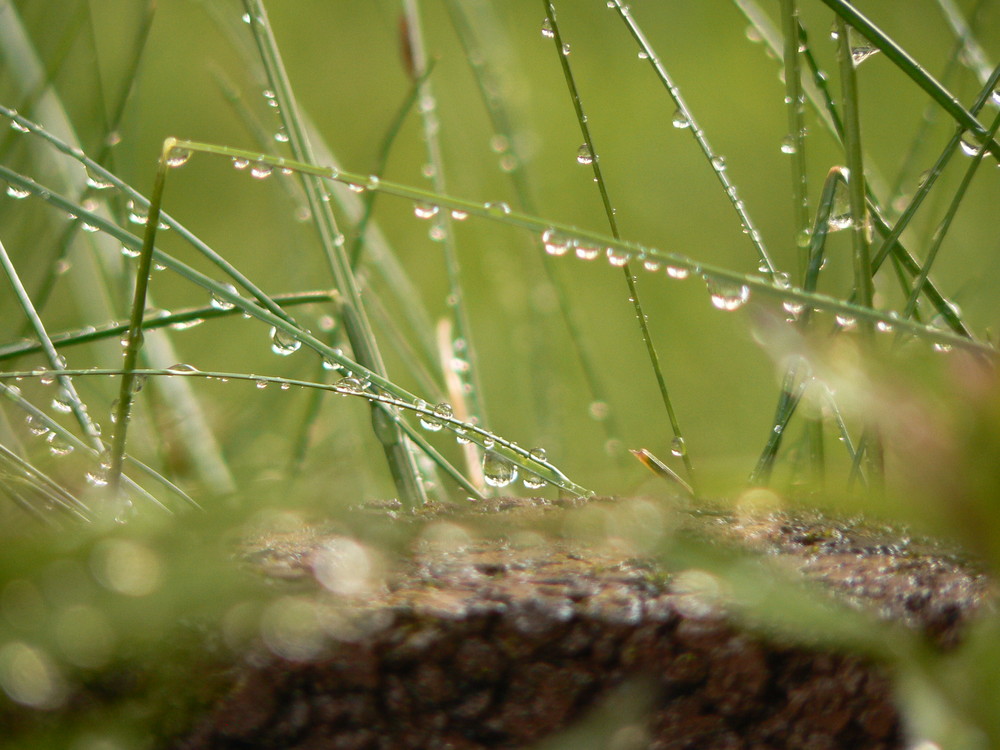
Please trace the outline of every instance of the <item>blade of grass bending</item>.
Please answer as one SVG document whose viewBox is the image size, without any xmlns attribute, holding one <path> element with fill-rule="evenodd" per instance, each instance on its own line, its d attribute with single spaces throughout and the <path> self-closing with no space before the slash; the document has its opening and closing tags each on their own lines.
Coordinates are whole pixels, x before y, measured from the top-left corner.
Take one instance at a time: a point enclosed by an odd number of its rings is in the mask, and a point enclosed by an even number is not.
<svg viewBox="0 0 1000 750">
<path fill-rule="evenodd" d="M 144 317 L 143 326 L 144 331 L 161 329 L 198 320 L 204 320 L 234 316 L 242 313 L 238 309 L 223 310 L 210 305 L 205 307 L 183 309 L 150 319 Z M 51 334 L 50 339 L 56 349 L 108 339 L 117 341 L 129 330 L 129 323 L 118 324 L 114 323 L 96 327 L 92 326 L 76 331 Z M 327 291 L 313 291 L 271 296 L 273 300 L 280 305 L 289 306 L 304 304 L 311 304 L 331 301 L 332 295 Z M 6 360 L 42 351 L 42 344 L 34 341 L 20 341 L 0 346 L 0 361 Z"/>
<path fill-rule="evenodd" d="M 761 270 L 774 278 L 777 272 L 761 236 L 745 207 L 745 202 L 737 198 L 736 188 L 731 181 L 726 170 L 718 167 L 720 155 L 713 151 L 704 132 L 691 112 L 682 96 L 679 88 L 673 80 L 642 30 L 635 20 L 630 6 L 619 0 L 612 0 L 615 8 L 631 34 L 645 54 L 648 62 L 677 108 L 676 117 L 682 117 L 687 126 L 724 190 L 757 254 Z"/>
<path fill-rule="evenodd" d="M 874 294 L 873 271 L 867 234 L 869 227 L 865 185 L 864 164 L 862 155 L 858 89 L 855 68 L 846 22 L 838 16 L 836 22 L 838 33 L 838 57 L 841 79 L 844 125 L 844 143 L 849 174 L 847 185 L 851 219 L 850 228 L 854 259 L 855 292 L 863 306 L 872 308 Z M 870 439 L 862 439 L 862 447 L 858 450 L 866 453 L 870 484 L 881 486 L 884 467 L 881 441 L 875 423 L 868 423 L 865 432 Z M 861 329 L 868 347 L 874 347 L 874 327 L 867 321 Z"/>
<path fill-rule="evenodd" d="M 550 230 L 573 241 L 603 246 L 635 256 L 643 255 L 650 259 L 728 284 L 741 286 L 776 299 L 869 321 L 887 323 L 929 342 L 938 342 L 993 357 L 998 353 L 991 345 L 947 330 L 919 323 L 824 294 L 778 285 L 757 275 L 740 273 L 699 261 L 678 253 L 665 251 L 591 231 L 486 204 L 434 193 L 382 179 L 371 188 L 414 202 L 428 202 L 513 227 L 518 227 L 540 234 Z M 406 392 L 378 374 L 345 357 L 287 320 L 253 303 L 219 283 L 161 251 L 153 250 L 156 261 L 212 294 L 234 304 L 252 317 L 279 328 L 324 356 L 358 372 L 381 388 L 397 394 Z M 291 169 L 347 185 L 364 183 L 367 176 L 330 167 L 322 167 L 279 157 L 270 157 L 230 147 L 189 141 L 177 141 L 177 148 L 241 158 L 252 158 L 274 167 Z M 139 249 L 141 244 L 136 237 L 105 218 L 81 208 L 64 197 L 9 169 L 0 164 L 0 177 L 34 194 L 62 211 L 79 211 L 79 217 L 132 249 Z"/>
<path fill-rule="evenodd" d="M 0 393 L 11 400 L 35 422 L 57 435 L 74 449 L 78 449 L 86 453 L 96 460 L 103 460 L 105 450 L 97 450 L 83 441 L 22 396 L 17 389 L 0 382 Z M 190 497 L 185 492 L 149 467 L 128 456 L 127 461 L 143 471 L 195 508 L 201 507 Z M 134 491 L 152 504 L 169 513 L 169 509 L 154 496 L 124 474 L 123 481 Z M 90 371 L 74 371 L 70 376 L 78 376 Z M 13 377 L 8 373 L 3 373 L 2 377 Z M 38 374 L 33 371 L 32 376 Z"/>
<path fill-rule="evenodd" d="M 987 129 L 968 111 L 963 107 L 956 97 L 947 90 L 907 53 L 851 4 L 843 0 L 821 0 L 833 10 L 842 23 L 849 24 L 876 47 L 906 75 L 923 90 L 950 116 L 963 128 L 971 131 L 979 138 L 986 137 L 986 149 L 1000 162 L 1000 146 L 991 136 L 987 136 Z"/>
<path fill-rule="evenodd" d="M 445 4 L 475 80 L 498 143 L 502 144 L 501 169 L 510 177 L 518 205 L 528 214 L 538 213 L 526 175 L 525 162 L 519 152 L 511 117 L 502 93 L 505 89 L 495 72 L 502 66 L 488 64 L 489 53 L 480 40 L 487 37 L 502 48 L 505 40 L 496 38 L 503 32 L 494 21 L 485 32 L 479 32 L 467 13 L 474 9 L 480 20 L 493 13 L 490 5 L 471 6 L 459 0 L 447 0 Z M 574 313 L 566 284 L 556 268 L 557 260 L 546 253 L 535 253 L 555 293 L 557 305 L 589 392 L 590 402 L 608 404 L 610 400 L 594 358 L 586 346 L 587 339 Z M 615 409 L 610 409 L 601 421 L 606 441 L 613 440 L 620 443 L 621 431 Z M 532 345 L 540 355 L 546 354 L 549 348 L 540 327 L 532 326 Z M 549 412 L 549 398 L 535 388 L 536 414 L 543 415 Z M 544 244 L 538 237 L 532 242 L 537 251 Z"/>
<path fill-rule="evenodd" d="M 160 221 L 160 211 L 168 168 L 167 161 L 177 142 L 169 137 L 162 146 L 150 199 L 150 204 L 141 252 L 137 260 L 135 287 L 124 354 L 123 371 L 115 413 L 115 422 L 110 451 L 111 461 L 108 478 L 109 493 L 113 502 L 118 502 L 128 426 L 134 390 L 136 365 L 143 342 L 143 321 L 149 277 L 151 271 L 156 232 Z"/>
<path fill-rule="evenodd" d="M 17 271 L 1 240 L 0 243 L 0 263 L 13 289 L 19 304 L 37 337 L 51 369 L 60 369 L 64 368 L 64 361 L 58 353 L 47 333 L 46 329 L 18 275 Z M 91 441 L 93 445 L 100 447 L 101 443 L 98 430 L 90 418 L 86 407 L 79 396 L 70 378 L 66 377 L 58 377 L 62 395 L 66 400 L 83 432 Z"/>
<path fill-rule="evenodd" d="M 307 195 L 326 258 L 335 282 L 343 297 L 341 309 L 342 321 L 356 358 L 369 369 L 384 377 L 385 367 L 363 305 L 343 243 L 336 240 L 340 234 L 330 206 L 322 200 L 322 181 L 306 175 L 304 181 Z M 297 106 L 263 3 L 258 0 L 243 0 L 251 21 L 250 25 L 259 49 L 263 65 L 276 96 L 292 152 L 298 160 L 314 162 L 313 152 L 304 127 L 297 113 Z M 382 444 L 401 501 L 412 508 L 426 501 L 413 453 L 398 427 L 380 430 L 381 410 L 373 410 L 373 427 Z"/>
<path fill-rule="evenodd" d="M 575 496 L 591 496 L 592 492 L 572 481 L 551 462 L 478 425 L 443 415 L 433 407 L 411 395 L 401 398 L 392 393 L 360 388 L 356 379 L 347 377 L 335 384 L 313 382 L 274 376 L 264 376 L 242 372 L 201 371 L 193 369 L 171 369 L 161 370 L 144 369 L 132 371 L 135 376 L 223 379 L 321 389 L 374 402 L 380 407 L 391 407 L 411 412 L 425 420 L 434 420 L 463 437 L 501 456 L 506 460 Z M 56 373 L 74 377 L 105 377 L 126 374 L 124 369 L 91 368 L 78 370 L 61 370 Z M 0 379 L 32 377 L 33 371 L 0 372 Z M 387 418 L 400 423 L 399 414 L 387 412 Z M 305 339 L 304 344 L 323 346 L 320 341 Z M 360 365 L 344 360 L 360 371 Z M 397 386 L 390 386 L 394 390 L 405 393 Z M 464 479 L 463 486 L 468 486 Z"/>
<path fill-rule="evenodd" d="M 455 336 L 465 341 L 464 358 L 468 365 L 467 369 L 458 374 L 466 387 L 464 396 L 470 413 L 484 423 L 489 421 L 483 397 L 476 342 L 469 318 L 451 212 L 439 212 L 430 220 L 435 222 L 434 228 L 443 232 L 440 244 L 442 248 L 448 285 L 447 304 Z M 419 85 L 420 102 L 430 102 L 432 106 L 421 106 L 419 110 L 428 161 L 433 170 L 429 180 L 435 193 L 447 193 L 446 174 L 440 139 L 441 124 L 437 114 L 431 79 L 425 75 L 428 65 L 419 10 L 416 0 L 402 0 L 403 23 L 402 33 L 406 35 L 407 45 L 415 72 L 424 79 Z"/>
<path fill-rule="evenodd" d="M 542 0 L 552 33 L 552 37 L 570 97 L 590 160 L 590 164 L 599 190 L 611 233 L 616 241 L 621 239 L 613 209 L 600 165 L 600 159 L 592 138 L 587 120 L 560 32 L 552 0 Z M 675 440 L 684 441 L 683 435 L 669 394 L 656 349 L 651 336 L 630 262 L 626 260 L 622 266 L 629 294 L 638 322 L 642 339 L 653 371 Z M 693 468 L 689 453 L 686 449 L 680 455 L 691 484 L 695 484 Z"/>
<path fill-rule="evenodd" d="M 30 501 L 14 490 L 13 481 L 17 476 L 50 503 L 69 515 L 83 521 L 93 520 L 88 508 L 78 500 L 67 490 L 30 463 L 0 443 L 0 467 L 7 467 L 13 476 L 4 478 L 0 483 L 0 490 L 6 493 L 18 505 L 38 520 L 51 522 L 44 512 L 34 507 Z M 7 472 L 0 470 L 0 476 Z"/>
</svg>

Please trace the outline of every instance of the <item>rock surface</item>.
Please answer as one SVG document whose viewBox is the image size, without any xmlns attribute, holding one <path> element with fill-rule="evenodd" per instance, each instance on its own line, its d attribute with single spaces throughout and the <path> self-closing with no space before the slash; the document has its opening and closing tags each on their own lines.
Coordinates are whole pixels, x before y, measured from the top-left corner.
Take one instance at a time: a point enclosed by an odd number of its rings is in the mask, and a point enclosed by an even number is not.
<svg viewBox="0 0 1000 750">
<path fill-rule="evenodd" d="M 580 720 L 623 685 L 638 681 L 647 702 L 608 729 L 623 748 L 904 748 L 907 741 L 884 668 L 853 655 L 781 642 L 733 618 L 711 572 L 671 570 L 612 535 L 595 535 L 600 544 L 569 534 L 586 508 L 558 508 L 538 501 L 498 500 L 461 515 L 431 512 L 393 520 L 411 525 L 415 533 L 394 562 L 342 530 L 307 529 L 263 534 L 246 545 L 242 558 L 290 592 L 275 624 L 232 674 L 231 689 L 176 747 L 191 750 L 251 748 L 455 748 L 525 748 Z M 698 537 L 698 544 L 748 550 L 816 581 L 849 603 L 924 632 L 942 648 L 959 640 L 963 624 L 989 595 L 986 579 L 934 546 L 923 546 L 882 530 L 775 514 L 752 519 L 716 514 L 687 514 L 679 527 L 670 516 L 672 538 Z M 604 520 L 635 516 L 634 505 L 610 500 L 587 503 Z M 400 514 L 392 506 L 365 512 Z"/>
</svg>

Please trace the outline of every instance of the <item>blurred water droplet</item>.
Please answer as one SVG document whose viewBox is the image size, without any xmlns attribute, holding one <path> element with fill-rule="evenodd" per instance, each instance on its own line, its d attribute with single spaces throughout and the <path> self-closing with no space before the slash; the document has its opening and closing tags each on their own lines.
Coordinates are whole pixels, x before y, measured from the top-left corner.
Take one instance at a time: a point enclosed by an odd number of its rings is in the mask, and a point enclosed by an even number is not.
<svg viewBox="0 0 1000 750">
<path fill-rule="evenodd" d="M 641 60 L 645 60 L 649 59 L 649 54 L 644 50 L 639 50 L 637 54 L 638 59 Z"/>
<path fill-rule="evenodd" d="M 754 43 L 758 43 L 763 41 L 763 37 L 757 27 L 753 25 L 748 25 L 745 30 L 745 35 L 748 40 Z"/>
<path fill-rule="evenodd" d="M 627 251 L 612 247 L 608 247 L 606 250 L 606 254 L 609 264 L 616 267 L 623 267 L 628 263 L 631 257 L 630 253 Z"/>
<path fill-rule="evenodd" d="M 796 138 L 791 135 L 787 135 L 782 138 L 780 148 L 782 153 L 791 155 L 797 152 Z"/>
<path fill-rule="evenodd" d="M 272 174 L 273 168 L 268 164 L 261 162 L 255 162 L 251 170 L 251 176 L 256 179 L 264 179 L 268 177 Z"/>
<path fill-rule="evenodd" d="M 726 311 L 733 311 L 743 306 L 748 300 L 750 296 L 750 290 L 748 286 L 706 278 L 706 283 L 710 292 L 712 304 L 718 309 Z"/>
<path fill-rule="evenodd" d="M 887 321 L 881 320 L 876 322 L 876 329 L 880 332 L 888 333 L 894 330 L 894 325 Z"/>
<path fill-rule="evenodd" d="M 21 133 L 27 133 L 30 129 L 26 126 L 15 120 L 12 120 L 10 124 L 10 128 L 15 131 Z"/>
<path fill-rule="evenodd" d="M 13 184 L 9 184 L 6 190 L 6 194 L 10 197 L 18 200 L 26 198 L 31 195 L 31 191 L 25 188 L 18 187 Z"/>
<path fill-rule="evenodd" d="M 600 254 L 600 248 L 596 246 L 587 244 L 577 244 L 575 248 L 575 253 L 578 259 L 590 261 L 593 260 Z"/>
<path fill-rule="evenodd" d="M 132 259 L 137 258 L 141 254 L 141 250 L 137 248 L 133 248 L 128 246 L 123 245 L 121 249 L 121 253 L 124 257 Z"/>
<path fill-rule="evenodd" d="M 678 457 L 682 457 L 686 455 L 687 451 L 686 441 L 683 437 L 677 436 L 672 439 L 670 448 L 672 456 Z"/>
<path fill-rule="evenodd" d="M 562 45 L 561 49 L 561 53 L 564 57 L 570 55 L 571 51 L 571 45 L 567 42 Z"/>
<path fill-rule="evenodd" d="M 287 356 L 299 350 L 301 346 L 301 342 L 289 333 L 273 326 L 270 331 L 271 347 L 272 352 L 281 356 Z"/>
<path fill-rule="evenodd" d="M 261 390 L 265 389 L 269 385 L 269 381 L 260 379 L 257 379 L 253 381 L 255 385 L 256 389 Z"/>
<path fill-rule="evenodd" d="M 497 216 L 507 215 L 511 213 L 511 207 L 505 202 L 486 202 L 483 207 L 492 215 Z"/>
<path fill-rule="evenodd" d="M 288 134 L 284 128 L 282 127 L 275 133 L 274 137 L 275 141 L 282 143 L 288 143 L 290 139 Z"/>
<path fill-rule="evenodd" d="M 234 168 L 238 170 L 243 170 L 247 168 L 250 164 L 250 160 L 242 157 L 232 157 L 232 163 Z"/>
<path fill-rule="evenodd" d="M 146 225 L 148 221 L 148 208 L 131 200 L 127 202 L 128 218 L 131 223 L 142 225 Z"/>
<path fill-rule="evenodd" d="M 414 206 L 414 214 L 417 218 L 427 220 L 437 215 L 439 211 L 439 206 L 425 203 L 416 203 Z"/>
<path fill-rule="evenodd" d="M 725 157 L 721 155 L 716 155 L 712 157 L 711 162 L 712 166 L 715 170 L 720 172 L 726 169 L 727 165 Z"/>
<path fill-rule="evenodd" d="M 55 398 L 51 402 L 51 407 L 56 411 L 63 413 L 70 413 L 72 410 L 72 406 L 70 400 L 64 391 L 61 395 Z"/>
<path fill-rule="evenodd" d="M 508 486 L 517 479 L 518 473 L 517 468 L 503 457 L 491 450 L 486 450 L 483 456 L 482 467 L 484 480 L 488 485 L 500 488 Z"/>
<path fill-rule="evenodd" d="M 961 149 L 964 154 L 971 157 L 976 155 L 979 151 L 980 147 L 975 143 L 965 138 L 961 138 L 959 144 Z"/>
<path fill-rule="evenodd" d="M 546 485 L 546 480 L 536 474 L 526 473 L 522 480 L 523 486 L 528 489 L 540 489 Z"/>
<path fill-rule="evenodd" d="M 177 321 L 169 325 L 170 329 L 177 331 L 182 331 L 191 329 L 200 325 L 205 322 L 203 318 L 192 318 L 190 319 Z"/>
<path fill-rule="evenodd" d="M 554 38 L 554 32 L 552 28 L 550 20 L 546 17 L 543 21 L 541 27 L 541 33 L 543 37 L 550 39 Z"/>
<path fill-rule="evenodd" d="M 603 401 L 592 401 L 588 408 L 588 412 L 591 418 L 597 421 L 602 421 L 608 418 L 610 410 L 609 405 Z"/>
<path fill-rule="evenodd" d="M 672 120 L 672 125 L 678 129 L 684 129 L 689 128 L 691 124 L 690 120 L 679 108 L 674 114 Z"/>
<path fill-rule="evenodd" d="M 668 276 L 673 279 L 682 280 L 687 278 L 690 274 L 689 269 L 683 267 L 668 265 L 666 271 Z"/>
<path fill-rule="evenodd" d="M 852 316 L 841 314 L 836 314 L 835 317 L 836 322 L 839 327 L 844 330 L 849 330 L 856 327 L 856 319 Z"/>
<path fill-rule="evenodd" d="M 593 163 L 594 159 L 594 155 L 588 145 L 584 142 L 578 149 L 576 158 L 577 162 L 583 165 L 589 165 Z"/>
</svg>

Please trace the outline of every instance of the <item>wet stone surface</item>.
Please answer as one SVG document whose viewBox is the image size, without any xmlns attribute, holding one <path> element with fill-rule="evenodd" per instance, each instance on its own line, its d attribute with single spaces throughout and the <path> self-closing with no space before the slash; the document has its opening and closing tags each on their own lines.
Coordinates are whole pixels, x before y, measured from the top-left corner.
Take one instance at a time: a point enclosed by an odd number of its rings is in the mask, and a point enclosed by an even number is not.
<svg viewBox="0 0 1000 750">
<path fill-rule="evenodd" d="M 241 556 L 257 570 L 313 601 L 317 622 L 326 623 L 322 647 L 301 660 L 260 646 L 233 667 L 232 687 L 175 747 L 190 750 L 214 748 L 454 748 L 525 748 L 580 719 L 626 681 L 643 678 L 652 699 L 632 747 L 678 750 L 685 748 L 901 748 L 907 746 L 886 673 L 855 656 L 789 646 L 743 630 L 718 601 L 698 595 L 682 577 L 665 574 L 649 561 L 616 548 L 571 541 L 539 523 L 579 509 L 525 508 L 523 500 L 483 510 L 517 520 L 507 529 L 461 533 L 448 526 L 415 536 L 407 550 L 345 594 L 328 568 L 330 559 L 358 562 L 342 536 L 309 529 L 250 541 Z M 750 522 L 725 516 L 696 522 L 709 537 L 775 557 L 856 605 L 922 630 L 943 647 L 955 645 L 963 623 L 988 596 L 986 580 L 935 550 L 895 547 L 856 529 L 771 516 Z M 532 528 L 531 545 L 518 545 L 526 522 Z"/>
</svg>

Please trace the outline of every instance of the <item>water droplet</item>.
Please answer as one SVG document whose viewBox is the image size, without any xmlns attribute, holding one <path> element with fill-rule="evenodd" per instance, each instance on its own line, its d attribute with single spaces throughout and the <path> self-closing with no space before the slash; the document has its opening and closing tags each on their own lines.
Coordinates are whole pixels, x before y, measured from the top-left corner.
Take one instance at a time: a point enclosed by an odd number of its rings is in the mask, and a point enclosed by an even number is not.
<svg viewBox="0 0 1000 750">
<path fill-rule="evenodd" d="M 148 220 L 148 207 L 142 205 L 130 200 L 127 205 L 128 214 L 128 218 L 131 223 L 142 225 L 146 225 Z"/>
<path fill-rule="evenodd" d="M 281 356 L 287 356 L 299 350 L 301 346 L 301 342 L 289 333 L 273 326 L 270 331 L 271 347 L 272 352 Z"/>
<path fill-rule="evenodd" d="M 418 203 L 414 205 L 414 215 L 418 218 L 426 220 L 436 216 L 439 212 L 439 206 L 425 203 Z"/>
<path fill-rule="evenodd" d="M 509 485 L 517 479 L 518 472 L 515 466 L 492 450 L 486 450 L 483 456 L 482 467 L 484 479 L 488 485 L 501 488 Z"/>
<path fill-rule="evenodd" d="M 575 248 L 575 253 L 578 258 L 584 260 L 594 260 L 600 253 L 600 248 L 594 245 L 582 244 L 577 244 Z"/>
<path fill-rule="evenodd" d="M 463 221 L 467 219 L 469 214 L 465 211 L 457 209 L 452 209 L 450 213 L 451 217 L 456 221 Z"/>
<path fill-rule="evenodd" d="M 58 457 L 67 455 L 73 452 L 75 446 L 57 439 L 49 442 L 49 451 L 51 455 Z"/>
<path fill-rule="evenodd" d="M 787 135 L 782 138 L 780 148 L 782 153 L 791 155 L 797 153 L 797 147 L 795 137 L 791 135 Z"/>
<path fill-rule="evenodd" d="M 269 381 L 260 379 L 254 380 L 256 389 L 261 390 L 265 389 L 269 385 Z"/>
<path fill-rule="evenodd" d="M 583 165 L 591 165 L 594 160 L 594 156 L 588 145 L 584 142 L 578 149 L 576 158 L 577 162 Z"/>
<path fill-rule="evenodd" d="M 121 249 L 121 253 L 124 257 L 132 259 L 137 258 L 141 254 L 141 250 L 137 248 L 133 248 L 128 246 L 123 245 Z"/>
<path fill-rule="evenodd" d="M 792 318 L 797 320 L 805 308 L 805 304 L 801 302 L 791 301 L 786 300 L 782 304 L 783 308 Z"/>
<path fill-rule="evenodd" d="M 715 170 L 720 172 L 726 169 L 727 166 L 725 157 L 721 155 L 716 155 L 712 157 L 711 162 L 712 166 Z"/>
<path fill-rule="evenodd" d="M 244 12 L 241 16 L 241 19 L 243 23 L 250 24 L 252 20 L 250 15 L 248 12 Z"/>
<path fill-rule="evenodd" d="M 268 177 L 272 174 L 272 167 L 268 164 L 261 162 L 255 162 L 251 170 L 251 176 L 256 179 L 264 179 Z"/>
<path fill-rule="evenodd" d="M 652 257 L 647 257 L 643 259 L 642 263 L 644 270 L 654 273 L 658 272 L 662 268 L 662 264 L 659 259 Z"/>
<path fill-rule="evenodd" d="M 99 232 L 99 228 L 86 222 L 81 222 L 81 229 L 86 232 L 91 233 Z"/>
<path fill-rule="evenodd" d="M 113 187 L 115 185 L 111 181 L 106 179 L 94 170 L 89 167 L 85 167 L 87 176 L 86 181 L 87 186 L 95 190 L 105 190 Z"/>
<path fill-rule="evenodd" d="M 712 304 L 718 309 L 726 311 L 733 311 L 743 306 L 748 300 L 750 296 L 750 290 L 748 286 L 719 281 L 707 277 L 706 281 L 711 297 Z"/>
<path fill-rule="evenodd" d="M 851 48 L 851 53 L 852 61 L 855 67 L 859 66 L 865 61 L 879 52 L 879 49 L 869 44 L 856 46 Z"/>
<path fill-rule="evenodd" d="M 18 200 L 26 198 L 31 195 L 31 191 L 27 189 L 16 186 L 13 184 L 9 184 L 6 190 L 6 194 L 10 197 Z"/>
<path fill-rule="evenodd" d="M 505 202 L 488 202 L 484 204 L 484 208 L 492 215 L 497 216 L 507 215 L 511 213 L 511 207 Z"/>
<path fill-rule="evenodd" d="M 568 56 L 571 52 L 571 45 L 567 42 L 561 46 L 561 52 L 563 56 Z"/>
<path fill-rule="evenodd" d="M 629 252 L 613 247 L 607 247 L 606 253 L 609 264 L 616 267 L 623 267 L 628 263 L 631 257 Z"/>
<path fill-rule="evenodd" d="M 226 311 L 231 310 L 235 308 L 235 304 L 213 292 L 211 296 L 210 305 L 216 309 Z M 238 292 L 235 286 L 231 284 L 225 284 L 224 286 L 226 290 L 233 294 L 237 294 Z"/>
<path fill-rule="evenodd" d="M 176 168 L 185 165 L 190 159 L 192 155 L 192 150 L 176 146 L 171 149 L 166 158 L 166 163 L 168 167 Z"/>
<path fill-rule="evenodd" d="M 233 167 L 238 170 L 243 170 L 247 168 L 250 164 L 250 160 L 245 158 L 233 156 L 232 161 Z"/>
<path fill-rule="evenodd" d="M 853 224 L 853 220 L 850 213 L 830 214 L 828 221 L 828 231 L 834 232 L 850 228 Z"/>
<path fill-rule="evenodd" d="M 748 40 L 754 43 L 758 43 L 763 41 L 763 36 L 755 25 L 748 25 L 745 30 L 745 35 Z"/>
<path fill-rule="evenodd" d="M 140 373 L 134 375 L 133 381 L 132 388 L 133 393 L 137 393 L 141 391 L 147 381 L 147 375 Z"/>
<path fill-rule="evenodd" d="M 30 129 L 26 126 L 15 120 L 12 120 L 10 124 L 10 128 L 15 131 L 21 133 L 27 133 Z"/>
<path fill-rule="evenodd" d="M 959 144 L 962 152 L 969 157 L 976 156 L 980 149 L 979 145 L 965 138 L 961 138 Z"/>
<path fill-rule="evenodd" d="M 688 278 L 690 273 L 689 269 L 683 267 L 668 265 L 666 271 L 669 277 L 674 279 L 681 280 Z"/>
<path fill-rule="evenodd" d="M 571 241 L 561 235 L 555 229 L 546 229 L 543 233 L 541 238 L 546 252 L 550 255 L 555 256 L 560 256 L 565 255 L 571 245 Z"/>
<path fill-rule="evenodd" d="M 880 332 L 888 333 L 894 331 L 894 326 L 887 321 L 881 320 L 876 322 L 876 329 Z"/>
<path fill-rule="evenodd" d="M 50 406 L 56 411 L 62 413 L 69 413 L 73 410 L 71 403 L 64 391 L 59 396 L 53 399 Z"/>
<path fill-rule="evenodd" d="M 554 32 L 552 28 L 550 20 L 546 17 L 543 21 L 541 27 L 541 33 L 544 38 L 550 39 L 554 38 Z"/>
<path fill-rule="evenodd" d="M 186 363 L 178 363 L 166 368 L 167 371 L 174 374 L 187 375 L 200 372 L 193 366 Z"/>
<path fill-rule="evenodd" d="M 184 331 L 196 327 L 204 322 L 204 318 L 192 318 L 190 319 L 177 321 L 169 325 L 170 329 L 178 331 Z"/>
<path fill-rule="evenodd" d="M 678 129 L 685 129 L 690 127 L 691 123 L 689 118 L 679 109 L 675 111 L 672 120 L 672 125 Z"/>
<path fill-rule="evenodd" d="M 361 394 L 364 390 L 364 386 L 361 380 L 352 376 L 347 376 L 339 380 L 335 386 L 338 391 L 345 394 Z"/>
<path fill-rule="evenodd" d="M 645 60 L 649 59 L 649 54 L 644 50 L 639 50 L 637 54 L 638 59 L 641 60 Z"/>
<path fill-rule="evenodd" d="M 288 134 L 283 127 L 276 132 L 274 136 L 274 140 L 281 143 L 288 143 L 290 139 Z"/>
<path fill-rule="evenodd" d="M 530 473 L 526 473 L 522 481 L 524 487 L 528 489 L 540 489 L 546 485 L 546 480 L 537 475 Z"/>
<path fill-rule="evenodd" d="M 499 154 L 505 153 L 509 148 L 509 140 L 504 134 L 495 134 L 490 140 L 490 147 L 493 152 Z"/>
<path fill-rule="evenodd" d="M 99 487 L 105 487 L 108 483 L 106 472 L 102 470 L 87 471 L 84 478 L 90 486 Z"/>
<path fill-rule="evenodd" d="M 672 439 L 670 449 L 672 455 L 676 457 L 682 457 L 686 455 L 687 451 L 686 442 L 684 438 L 679 436 L 677 436 Z"/>
<path fill-rule="evenodd" d="M 852 316 L 841 314 L 836 314 L 835 317 L 836 322 L 839 327 L 844 330 L 850 330 L 856 327 L 856 319 Z"/>
</svg>

